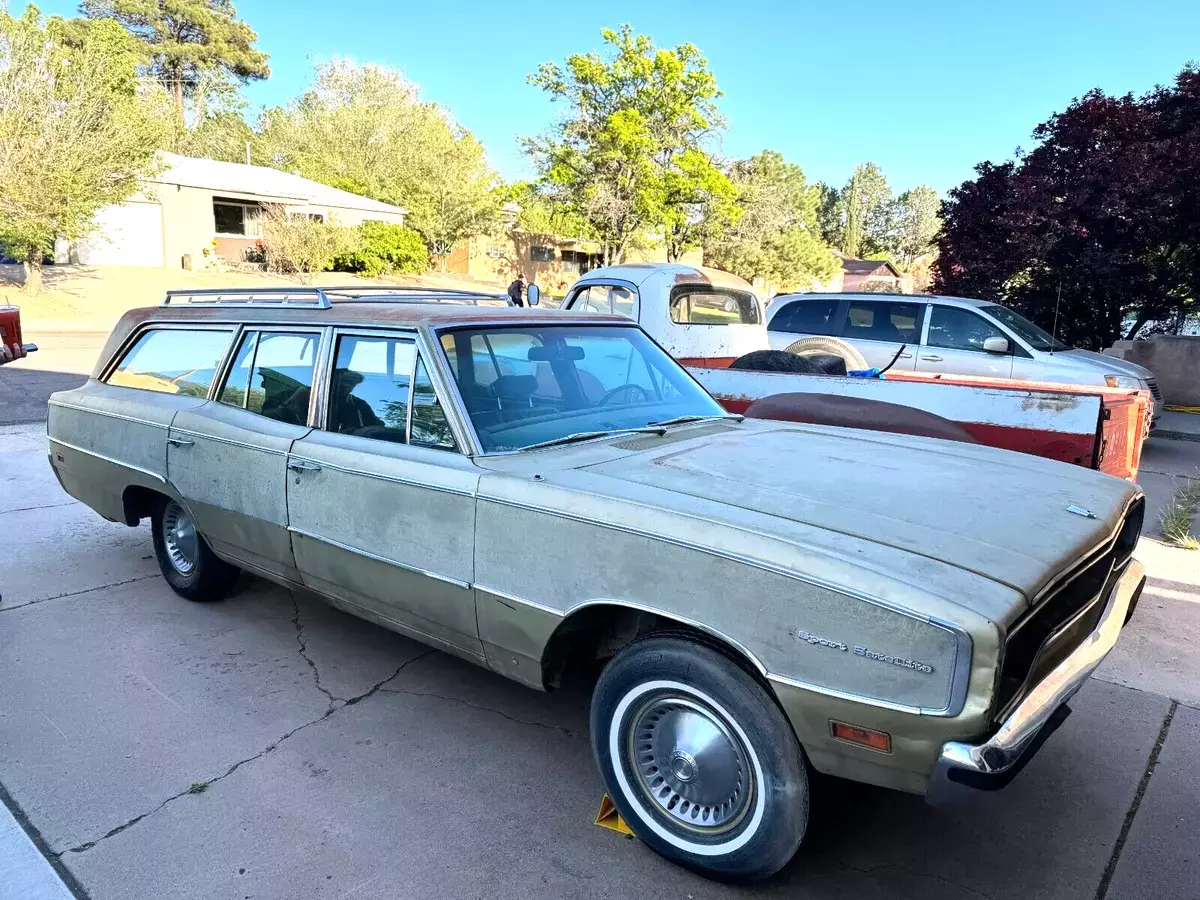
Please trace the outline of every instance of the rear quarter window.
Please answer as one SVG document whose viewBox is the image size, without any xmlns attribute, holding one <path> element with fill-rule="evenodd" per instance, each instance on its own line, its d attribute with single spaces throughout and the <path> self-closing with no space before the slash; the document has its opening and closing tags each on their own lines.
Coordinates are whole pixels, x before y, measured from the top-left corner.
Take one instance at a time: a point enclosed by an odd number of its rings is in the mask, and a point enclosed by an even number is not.
<svg viewBox="0 0 1200 900">
<path fill-rule="evenodd" d="M 231 340 L 232 329 L 151 329 L 142 333 L 123 355 L 106 380 L 108 384 L 157 392 L 197 397 L 206 397 Z"/>
<path fill-rule="evenodd" d="M 751 293 L 705 285 L 678 285 L 672 289 L 669 307 L 671 321 L 678 324 L 715 325 L 759 324 L 761 320 L 758 304 Z"/>
</svg>

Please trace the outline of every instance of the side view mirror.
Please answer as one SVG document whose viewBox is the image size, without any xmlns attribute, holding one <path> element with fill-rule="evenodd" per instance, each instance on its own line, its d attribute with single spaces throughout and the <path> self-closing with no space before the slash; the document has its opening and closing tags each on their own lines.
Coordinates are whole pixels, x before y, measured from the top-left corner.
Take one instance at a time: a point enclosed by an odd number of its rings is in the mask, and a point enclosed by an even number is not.
<svg viewBox="0 0 1200 900">
<path fill-rule="evenodd" d="M 530 283 L 527 287 L 527 301 L 529 306 L 532 307 L 539 305 L 540 301 L 540 289 L 535 283 Z"/>
<path fill-rule="evenodd" d="M 985 352 L 996 354 L 1007 354 L 1010 350 L 1009 342 L 1006 338 L 993 336 L 985 339 L 983 346 Z"/>
</svg>

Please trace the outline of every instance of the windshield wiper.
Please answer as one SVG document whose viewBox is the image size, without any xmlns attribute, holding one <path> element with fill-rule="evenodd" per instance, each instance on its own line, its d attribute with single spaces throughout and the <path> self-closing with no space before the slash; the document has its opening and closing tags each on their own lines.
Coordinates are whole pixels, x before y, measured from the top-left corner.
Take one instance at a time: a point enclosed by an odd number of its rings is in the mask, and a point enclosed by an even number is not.
<svg viewBox="0 0 1200 900">
<path fill-rule="evenodd" d="M 531 450 L 573 443 L 620 434 L 631 433 L 653 433 L 661 436 L 666 433 L 665 428 L 656 426 L 622 428 L 572 433 L 561 437 L 525 446 L 521 450 Z"/>
<path fill-rule="evenodd" d="M 722 415 L 685 415 L 662 421 L 648 423 L 649 426 L 665 426 L 695 422 L 699 421 L 718 420 L 732 420 L 740 422 L 744 420 L 745 416 L 738 414 L 726 414 Z"/>
</svg>

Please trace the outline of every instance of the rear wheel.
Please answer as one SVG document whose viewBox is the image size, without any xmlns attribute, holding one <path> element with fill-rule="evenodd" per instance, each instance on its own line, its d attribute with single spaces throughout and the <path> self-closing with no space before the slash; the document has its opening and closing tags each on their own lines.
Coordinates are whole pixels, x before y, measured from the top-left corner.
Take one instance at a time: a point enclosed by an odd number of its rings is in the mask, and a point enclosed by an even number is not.
<svg viewBox="0 0 1200 900">
<path fill-rule="evenodd" d="M 164 578 L 177 594 L 191 601 L 210 601 L 222 599 L 227 595 L 240 570 L 217 557 L 197 530 L 189 513 L 176 501 L 168 499 L 152 514 L 152 532 L 156 556 Z"/>
<path fill-rule="evenodd" d="M 643 842 L 668 859 L 706 875 L 726 880 L 754 880 L 771 876 L 791 859 L 803 838 L 808 819 L 809 787 L 803 756 L 790 726 L 768 692 L 743 669 L 711 647 L 676 636 L 649 636 L 628 646 L 606 666 L 596 687 L 591 706 L 591 733 L 594 752 L 607 789 L 623 818 Z"/>
</svg>

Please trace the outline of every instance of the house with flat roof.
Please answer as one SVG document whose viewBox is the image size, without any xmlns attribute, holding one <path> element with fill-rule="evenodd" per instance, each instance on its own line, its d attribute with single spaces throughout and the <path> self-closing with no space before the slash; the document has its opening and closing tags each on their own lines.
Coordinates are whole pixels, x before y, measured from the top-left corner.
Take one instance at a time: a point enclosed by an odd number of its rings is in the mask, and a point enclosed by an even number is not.
<svg viewBox="0 0 1200 900">
<path fill-rule="evenodd" d="M 243 262 L 254 250 L 261 233 L 262 215 L 270 208 L 344 225 L 373 221 L 404 225 L 407 210 L 268 167 L 181 156 L 163 152 L 161 171 L 144 182 L 137 194 L 125 202 L 103 208 L 94 217 L 94 232 L 84 239 L 56 244 L 56 262 L 92 265 L 118 265 L 200 269 L 220 258 L 231 264 Z"/>
</svg>

